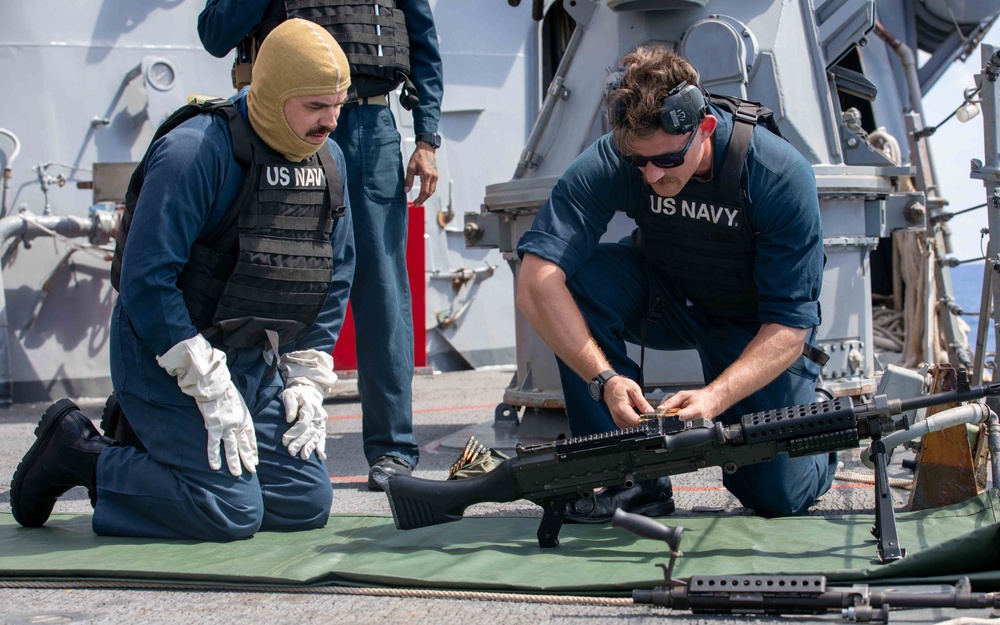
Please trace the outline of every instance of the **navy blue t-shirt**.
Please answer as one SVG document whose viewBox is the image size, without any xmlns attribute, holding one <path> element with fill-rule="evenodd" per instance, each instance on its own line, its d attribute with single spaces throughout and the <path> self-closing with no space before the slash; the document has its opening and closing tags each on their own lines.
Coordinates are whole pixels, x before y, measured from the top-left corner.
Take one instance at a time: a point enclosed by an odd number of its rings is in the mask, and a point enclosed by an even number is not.
<svg viewBox="0 0 1000 625">
<path fill-rule="evenodd" d="M 813 328 L 820 324 L 819 299 L 823 270 L 823 240 L 815 178 L 811 166 L 792 146 L 759 125 L 754 131 L 743 174 L 743 187 L 746 191 L 746 215 L 755 240 L 754 279 L 758 293 L 758 315 L 760 323 L 771 322 L 798 328 Z M 530 253 L 556 264 L 569 278 L 592 255 L 615 211 L 623 211 L 631 217 L 650 201 L 640 170 L 622 159 L 610 134 L 601 137 L 575 160 L 556 184 L 529 231 L 522 236 L 517 248 L 520 255 Z M 733 125 L 732 115 L 712 106 L 711 112 L 719 121 L 713 135 L 714 171 L 720 171 Z M 682 194 L 710 183 L 692 180 L 684 188 Z"/>
</svg>

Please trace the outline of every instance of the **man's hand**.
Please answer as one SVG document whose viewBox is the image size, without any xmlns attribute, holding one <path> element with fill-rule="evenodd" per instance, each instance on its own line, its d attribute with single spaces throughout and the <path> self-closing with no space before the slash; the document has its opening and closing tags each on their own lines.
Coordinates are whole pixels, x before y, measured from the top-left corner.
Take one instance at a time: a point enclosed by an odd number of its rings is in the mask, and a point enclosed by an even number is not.
<svg viewBox="0 0 1000 625">
<path fill-rule="evenodd" d="M 197 407 L 203 418 L 207 432 L 207 455 L 210 468 L 218 471 L 221 467 L 220 445 L 224 450 L 228 469 L 233 476 L 241 477 L 243 468 L 254 474 L 258 463 L 258 449 L 252 417 L 240 392 L 232 381 L 225 353 L 213 347 L 200 333 L 176 344 L 162 356 L 157 357 L 158 364 L 169 374 L 175 377 L 182 392 L 194 399 Z"/>
<path fill-rule="evenodd" d="M 614 422 L 621 428 L 636 427 L 639 422 L 639 414 L 653 412 L 652 406 L 647 402 L 639 385 L 628 377 L 621 375 L 617 375 L 604 384 L 604 401 L 608 405 Z"/>
<path fill-rule="evenodd" d="M 295 424 L 282 436 L 282 443 L 293 457 L 301 452 L 301 460 L 308 460 L 314 450 L 321 461 L 325 460 L 326 426 L 328 416 L 323 405 L 324 398 L 319 385 L 306 378 L 298 378 L 294 384 L 287 387 L 281 395 L 286 414 L 286 422 Z"/>
<path fill-rule="evenodd" d="M 567 286 L 565 273 L 555 263 L 529 253 L 524 255 L 519 277 L 516 303 L 531 325 L 560 358 L 584 380 L 591 380 L 597 373 L 613 368 L 590 334 L 586 324 Z M 617 426 L 624 428 L 637 426 L 640 413 L 653 412 L 652 408 L 645 399 L 641 389 L 633 380 L 617 374 L 604 384 L 603 398 Z"/>
<path fill-rule="evenodd" d="M 404 185 L 404 191 L 408 193 L 412 187 L 415 175 L 420 177 L 420 193 L 414 201 L 414 206 L 421 206 L 435 193 L 438 179 L 435 150 L 427 143 L 418 141 L 414 151 L 408 163 Z"/>
<path fill-rule="evenodd" d="M 298 453 L 303 460 L 308 460 L 314 450 L 319 460 L 325 460 L 326 428 L 328 416 L 323 405 L 324 395 L 331 391 L 338 378 L 333 369 L 333 359 L 329 352 L 308 349 L 281 354 L 278 366 L 287 386 L 281 395 L 286 414 L 286 422 L 295 424 L 282 436 L 282 443 L 293 457 Z"/>
<path fill-rule="evenodd" d="M 676 416 L 683 420 L 688 420 L 701 417 L 707 419 L 711 419 L 719 415 L 724 409 L 720 404 L 716 395 L 709 387 L 700 389 L 680 391 L 666 399 L 657 407 L 657 411 L 664 411 L 672 409 L 678 409 Z"/>
</svg>

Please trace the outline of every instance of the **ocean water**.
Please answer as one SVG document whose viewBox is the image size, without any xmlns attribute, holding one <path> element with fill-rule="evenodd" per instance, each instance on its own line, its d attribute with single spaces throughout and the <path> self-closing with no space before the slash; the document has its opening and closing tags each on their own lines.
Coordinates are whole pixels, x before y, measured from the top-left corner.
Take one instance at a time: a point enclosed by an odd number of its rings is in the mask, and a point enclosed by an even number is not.
<svg viewBox="0 0 1000 625">
<path fill-rule="evenodd" d="M 964 312 L 963 318 L 970 327 L 969 338 L 970 344 L 975 350 L 976 334 L 978 325 L 984 266 L 983 262 L 960 265 L 951 269 L 950 273 L 955 293 L 956 302 L 960 305 Z M 995 342 L 995 331 L 988 331 L 987 336 L 987 360 L 993 360 L 996 351 Z"/>
</svg>

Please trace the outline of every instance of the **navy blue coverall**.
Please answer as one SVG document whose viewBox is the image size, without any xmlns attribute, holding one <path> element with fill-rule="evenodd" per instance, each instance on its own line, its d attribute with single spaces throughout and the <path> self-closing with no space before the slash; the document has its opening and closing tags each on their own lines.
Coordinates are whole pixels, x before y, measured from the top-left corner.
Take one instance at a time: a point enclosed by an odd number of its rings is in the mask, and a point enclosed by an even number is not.
<svg viewBox="0 0 1000 625">
<path fill-rule="evenodd" d="M 176 279 L 187 262 L 193 241 L 207 239 L 238 196 L 247 171 L 235 162 L 228 123 L 219 115 L 203 114 L 181 124 L 154 144 L 145 169 L 146 174 L 124 252 L 120 294 L 113 311 L 110 352 L 112 381 L 121 406 L 148 453 L 132 447 L 109 447 L 100 454 L 97 472 L 98 497 L 93 519 L 94 532 L 105 535 L 225 541 L 249 537 L 259 530 L 297 530 L 325 526 L 333 498 L 327 467 L 314 453 L 307 461 L 290 455 L 280 438 L 289 428 L 281 398 L 283 379 L 264 359 L 262 349 L 213 347 L 225 350 L 231 378 L 242 395 L 253 418 L 259 451 L 257 473 L 233 477 L 227 469 L 211 470 L 206 456 L 207 434 L 203 418 L 193 398 L 181 392 L 177 380 L 160 367 L 155 358 L 196 333 Z M 343 323 L 354 265 L 353 234 L 349 207 L 331 232 L 334 274 L 325 306 L 313 326 L 294 343 L 281 346 L 283 352 L 308 349 L 331 351 Z M 327 141 L 345 181 L 344 158 L 336 144 Z M 234 100 L 238 109 L 246 117 L 245 91 Z"/>
</svg>

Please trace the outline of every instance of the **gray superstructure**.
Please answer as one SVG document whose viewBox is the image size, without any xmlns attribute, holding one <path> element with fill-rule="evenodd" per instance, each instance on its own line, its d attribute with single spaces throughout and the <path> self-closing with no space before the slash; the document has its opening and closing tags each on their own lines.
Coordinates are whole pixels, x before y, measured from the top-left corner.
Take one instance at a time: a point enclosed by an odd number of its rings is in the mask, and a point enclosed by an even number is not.
<svg viewBox="0 0 1000 625">
<path fill-rule="evenodd" d="M 707 90 L 760 102 L 771 108 L 784 135 L 813 165 L 819 191 L 827 258 L 821 302 L 823 317 L 818 344 L 831 356 L 820 383 L 831 396 L 871 393 L 879 366 L 874 326 L 873 293 L 893 297 L 907 327 L 902 358 L 909 363 L 947 361 L 970 367 L 971 353 L 957 316 L 946 265 L 948 239 L 937 224 L 947 202 L 940 196 L 924 128 L 921 97 L 939 77 L 943 67 L 970 51 L 999 11 L 993 2 L 964 3 L 961 15 L 952 10 L 949 33 L 934 13 L 948 11 L 947 3 L 872 1 L 751 3 L 723 0 L 679 2 L 646 0 L 576 1 L 560 5 L 576 25 L 511 180 L 488 186 L 482 212 L 467 217 L 471 245 L 497 245 L 517 274 L 519 262 L 513 250 L 557 178 L 584 147 L 609 130 L 603 107 L 606 78 L 616 71 L 616 59 L 638 44 L 657 40 L 675 46 L 699 71 Z M 558 374 L 550 351 L 520 316 L 517 320 L 518 371 L 504 398 L 513 407 L 553 408 L 561 404 Z M 703 383 L 695 353 L 646 358 L 647 393 L 656 394 Z M 621 214 L 604 239 L 617 240 L 635 226 Z M 933 54 L 918 68 L 917 48 Z"/>
<path fill-rule="evenodd" d="M 0 133 L 0 162 L 10 167 L 9 193 L 5 197 L 6 216 L 0 222 L 3 237 L 3 292 L 6 304 L 0 312 L 0 325 L 6 326 L 0 337 L 0 401 L 37 401 L 67 396 L 98 396 L 110 393 L 108 350 L 110 313 L 115 297 L 108 278 L 110 251 L 90 244 L 91 205 L 102 201 L 104 235 L 96 233 L 94 243 L 106 242 L 111 230 L 115 201 L 121 201 L 130 166 L 116 167 L 112 164 L 138 162 L 145 150 L 157 124 L 192 93 L 230 95 L 229 64 L 204 53 L 195 29 L 200 2 L 114 0 L 82 3 L 44 0 L 40 2 L 0 2 L 0 66 L 3 97 L 0 101 L 0 126 L 11 134 Z M 34 224 L 36 216 L 67 229 L 72 238 L 53 237 L 21 243 L 21 232 L 49 236 Z M 12 133 L 21 146 L 13 162 Z"/>
<path fill-rule="evenodd" d="M 701 70 L 709 90 L 757 99 L 776 111 L 783 133 L 814 165 L 821 193 L 828 260 L 824 289 L 821 340 L 831 356 L 823 381 L 832 393 L 868 392 L 876 369 L 872 306 L 873 251 L 884 250 L 892 232 L 928 232 L 927 217 L 942 209 L 929 157 L 916 158 L 908 136 L 921 126 L 919 99 L 954 60 L 969 53 L 998 14 L 995 2 L 868 0 L 752 2 L 729 0 L 572 0 L 513 7 L 499 1 L 469 3 L 440 0 L 433 3 L 445 66 L 446 88 L 442 113 L 439 190 L 424 209 L 425 276 L 427 347 L 429 365 L 443 370 L 518 363 L 506 401 L 514 405 L 559 405 L 560 395 L 551 354 L 518 317 L 513 304 L 513 246 L 559 174 L 581 150 L 604 131 L 603 82 L 619 56 L 638 43 L 654 39 L 676 44 Z M 0 62 L 4 96 L 0 101 L 0 164 L 4 165 L 2 303 L 0 310 L 0 401 L 41 401 L 66 396 L 100 396 L 110 391 L 108 356 L 109 313 L 115 297 L 107 276 L 110 260 L 107 244 L 131 165 L 140 159 L 157 124 L 191 94 L 229 96 L 231 59 L 217 60 L 202 50 L 195 27 L 201 0 L 110 0 L 79 3 L 41 0 L 0 4 Z M 648 376 L 662 391 L 701 380 L 696 358 L 650 359 Z M 950 358 L 965 358 L 950 316 L 933 302 L 920 324 L 943 327 Z M 409 115 L 392 101 L 408 153 L 413 144 Z M 917 347 L 919 359 L 930 360 L 944 353 L 927 337 Z M 928 279 L 948 293 L 947 273 L 932 271 Z M 906 50 L 915 60 L 918 49 L 931 54 L 918 65 L 906 66 Z M 884 39 L 873 30 L 876 19 L 884 28 Z"/>
</svg>

